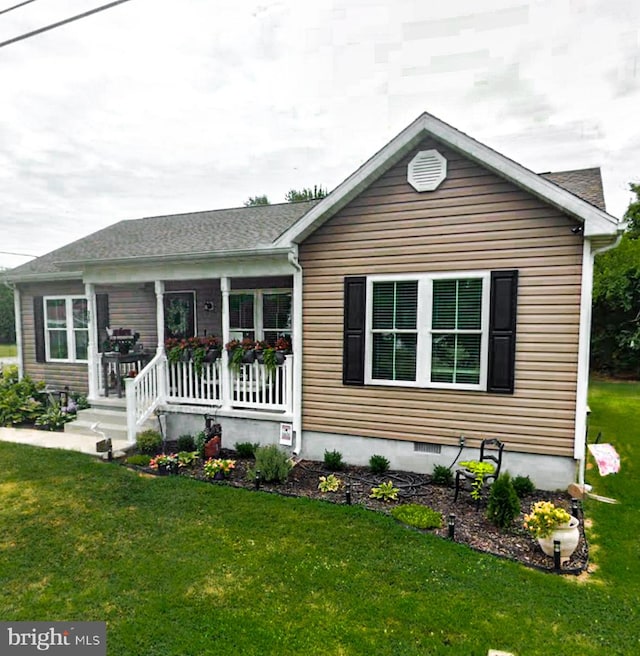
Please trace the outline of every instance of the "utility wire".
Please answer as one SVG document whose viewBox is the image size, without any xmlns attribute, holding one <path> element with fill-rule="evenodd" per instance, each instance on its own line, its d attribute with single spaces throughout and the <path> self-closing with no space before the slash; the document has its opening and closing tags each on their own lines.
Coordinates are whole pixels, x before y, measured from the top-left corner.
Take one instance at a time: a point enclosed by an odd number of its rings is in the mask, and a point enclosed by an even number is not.
<svg viewBox="0 0 640 656">
<path fill-rule="evenodd" d="M 77 15 L 24 34 L 6 41 L 0 43 L 0 48 L 31 37 L 89 16 L 129 1 L 130 0 L 118 0 Z"/>
<path fill-rule="evenodd" d="M 36 1 L 34 0 L 25 0 L 25 1 L 13 6 L 3 10 L 0 10 L 0 15 L 21 7 L 28 4 L 29 4 Z"/>
<path fill-rule="evenodd" d="M 13 255 L 17 256 L 34 258 L 38 256 L 23 253 L 9 252 L 4 251 L 0 251 L 0 254 L 9 255 Z"/>
</svg>

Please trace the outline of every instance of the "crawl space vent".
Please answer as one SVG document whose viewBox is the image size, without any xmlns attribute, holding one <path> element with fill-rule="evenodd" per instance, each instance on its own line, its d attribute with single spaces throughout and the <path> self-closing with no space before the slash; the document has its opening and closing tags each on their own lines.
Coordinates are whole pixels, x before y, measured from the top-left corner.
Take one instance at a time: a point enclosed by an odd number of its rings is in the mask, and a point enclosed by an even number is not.
<svg viewBox="0 0 640 656">
<path fill-rule="evenodd" d="M 437 444 L 433 444 L 420 442 L 414 442 L 414 452 L 428 453 L 437 454 L 441 454 L 441 445 Z"/>
<path fill-rule="evenodd" d="M 447 160 L 436 150 L 419 151 L 408 165 L 408 182 L 419 192 L 434 191 L 442 182 L 446 178 L 447 166 Z"/>
</svg>

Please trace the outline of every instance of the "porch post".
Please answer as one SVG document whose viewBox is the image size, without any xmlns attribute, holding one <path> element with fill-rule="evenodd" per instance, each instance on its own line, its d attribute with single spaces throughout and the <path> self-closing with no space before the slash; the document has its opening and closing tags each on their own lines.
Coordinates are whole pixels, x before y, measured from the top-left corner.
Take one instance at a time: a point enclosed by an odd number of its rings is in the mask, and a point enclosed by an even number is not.
<svg viewBox="0 0 640 656">
<path fill-rule="evenodd" d="M 21 294 L 17 286 L 13 286 L 14 300 L 14 307 L 15 329 L 17 352 L 17 359 L 19 379 L 21 380 L 24 376 L 23 338 L 22 337 L 22 323 L 21 300 Z"/>
<path fill-rule="evenodd" d="M 155 283 L 156 305 L 157 325 L 157 354 L 161 354 L 164 353 L 164 327 L 165 323 L 164 312 L 164 299 L 165 285 L 163 280 L 156 280 Z"/>
<path fill-rule="evenodd" d="M 91 283 L 85 283 L 85 294 L 87 298 L 88 314 L 88 395 L 90 399 L 94 399 L 98 397 L 98 371 L 99 357 L 97 345 L 97 310 L 95 289 L 95 285 Z"/>
<path fill-rule="evenodd" d="M 229 278 L 225 276 L 220 278 L 220 285 L 222 297 L 222 329 L 223 345 L 230 341 L 229 306 Z M 223 365 L 222 378 L 222 409 L 230 409 L 231 405 L 231 389 L 230 380 L 229 357 L 227 350 L 223 348 L 222 353 L 222 361 Z"/>
</svg>

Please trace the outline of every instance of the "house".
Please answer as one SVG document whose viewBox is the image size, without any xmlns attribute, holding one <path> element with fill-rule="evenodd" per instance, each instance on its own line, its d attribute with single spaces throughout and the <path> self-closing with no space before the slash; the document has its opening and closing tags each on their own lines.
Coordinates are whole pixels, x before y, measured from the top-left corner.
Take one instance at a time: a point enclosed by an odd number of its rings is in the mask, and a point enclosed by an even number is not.
<svg viewBox="0 0 640 656">
<path fill-rule="evenodd" d="M 156 409 L 166 410 L 169 429 L 177 434 L 201 429 L 203 413 L 214 413 L 223 426 L 225 444 L 241 441 L 278 442 L 284 424 L 293 436 L 294 452 L 321 460 L 325 449 L 339 449 L 347 462 L 366 464 L 373 453 L 387 456 L 395 468 L 430 472 L 435 464 L 452 464 L 465 437 L 464 457 L 474 457 L 481 438 L 498 438 L 506 444 L 505 467 L 513 474 L 530 475 L 539 487 L 558 488 L 580 478 L 585 455 L 592 268 L 595 253 L 616 246 L 623 226 L 605 211 L 599 169 L 541 174 L 534 173 L 425 112 L 323 199 L 315 201 L 155 217 L 117 223 L 11 271 L 7 277 L 15 289 L 20 371 L 53 384 L 86 390 L 95 403 L 110 389 L 100 354 L 105 326 L 134 328 L 153 358 L 126 386 L 130 436 Z M 292 355 L 269 376 L 262 365 L 250 364 L 229 372 L 227 355 L 195 372 L 191 362 L 168 363 L 163 346 L 169 334 L 263 339 L 284 335 L 292 337 Z"/>
</svg>

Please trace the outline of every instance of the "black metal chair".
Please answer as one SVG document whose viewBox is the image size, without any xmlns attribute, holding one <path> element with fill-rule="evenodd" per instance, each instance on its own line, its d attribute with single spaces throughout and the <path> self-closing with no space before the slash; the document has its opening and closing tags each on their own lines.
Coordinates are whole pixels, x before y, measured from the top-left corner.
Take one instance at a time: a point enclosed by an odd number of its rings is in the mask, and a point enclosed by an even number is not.
<svg viewBox="0 0 640 656">
<path fill-rule="evenodd" d="M 499 475 L 502 463 L 502 456 L 504 448 L 504 444 L 496 438 L 482 440 L 480 448 L 480 455 L 479 462 L 489 462 L 493 464 L 495 469 L 493 473 L 483 475 L 482 486 L 486 486 L 494 481 Z M 477 474 L 465 468 L 456 469 L 454 502 L 457 501 L 460 489 L 465 489 L 476 480 Z M 480 502 L 480 496 L 476 500 L 476 507 L 479 508 Z"/>
</svg>

